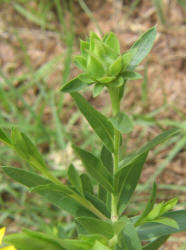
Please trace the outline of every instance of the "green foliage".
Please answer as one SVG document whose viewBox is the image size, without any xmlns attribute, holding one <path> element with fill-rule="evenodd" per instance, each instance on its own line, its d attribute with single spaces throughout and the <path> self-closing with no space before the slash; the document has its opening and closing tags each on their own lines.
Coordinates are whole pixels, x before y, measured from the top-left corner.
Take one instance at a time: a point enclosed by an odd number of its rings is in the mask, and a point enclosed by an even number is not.
<svg viewBox="0 0 186 250">
<path fill-rule="evenodd" d="M 102 38 L 92 31 L 88 40 L 80 42 L 81 54 L 74 57 L 75 64 L 84 72 L 62 85 L 61 91 L 70 93 L 76 105 L 91 127 L 93 131 L 101 140 L 101 147 L 96 151 L 100 154 L 93 153 L 76 145 L 72 146 L 84 168 L 83 173 L 79 172 L 75 165 L 71 164 L 68 168 L 67 175 L 68 180 L 65 184 L 53 174 L 38 151 L 36 147 L 25 133 L 21 132 L 17 129 L 12 129 L 11 139 L 0 129 L 0 140 L 9 146 L 25 161 L 41 174 L 41 175 L 14 167 L 3 167 L 3 171 L 13 179 L 28 187 L 31 191 L 39 194 L 61 209 L 66 211 L 75 218 L 74 234 L 67 238 L 53 237 L 47 233 L 35 232 L 25 230 L 24 233 L 12 235 L 6 238 L 7 242 L 14 244 L 19 249 L 24 249 L 28 243 L 30 249 L 52 249 L 87 250 L 127 250 L 158 249 L 172 233 L 186 231 L 186 211 L 171 211 L 177 203 L 177 198 L 155 205 L 156 199 L 156 184 L 153 185 L 153 189 L 145 208 L 139 216 L 128 217 L 122 213 L 129 205 L 138 183 L 148 154 L 151 149 L 180 133 L 181 128 L 165 131 L 137 150 L 121 158 L 119 152 L 122 143 L 122 134 L 130 133 L 133 128 L 132 121 L 126 113 L 120 111 L 120 103 L 127 81 L 142 78 L 139 74 L 134 71 L 135 67 L 145 58 L 152 48 L 157 30 L 153 27 L 143 34 L 126 53 L 121 54 L 119 42 L 114 33 L 110 32 Z M 94 83 L 93 96 L 99 95 L 105 86 L 110 95 L 112 107 L 112 117 L 108 118 L 94 108 L 78 91 Z M 142 240 L 151 241 L 142 247 Z"/>
</svg>

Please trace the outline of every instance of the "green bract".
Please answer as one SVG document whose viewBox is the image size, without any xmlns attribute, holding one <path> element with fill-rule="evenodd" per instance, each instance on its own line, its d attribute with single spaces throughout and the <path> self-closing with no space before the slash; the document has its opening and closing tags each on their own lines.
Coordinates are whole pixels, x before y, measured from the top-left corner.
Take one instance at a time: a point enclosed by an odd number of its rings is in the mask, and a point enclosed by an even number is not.
<svg viewBox="0 0 186 250">
<path fill-rule="evenodd" d="M 134 50 L 122 55 L 120 52 L 120 47 L 119 42 L 115 34 L 111 32 L 105 35 L 102 39 L 97 35 L 91 31 L 88 41 L 80 40 L 81 55 L 74 56 L 74 62 L 78 68 L 84 71 L 84 75 L 88 75 L 88 78 L 82 78 L 81 75 L 68 82 L 63 86 L 61 90 L 65 92 L 73 92 L 85 88 L 89 84 L 99 84 L 99 86 L 111 86 L 120 87 L 123 85 L 126 79 L 132 79 L 130 80 L 141 78 L 140 74 L 136 73 L 133 71 L 127 71 L 127 66 L 131 61 Z M 101 92 L 97 91 L 94 96 L 97 96 Z M 102 88 L 99 87 L 99 91 Z"/>
<path fill-rule="evenodd" d="M 70 234 L 63 232 L 63 237 L 52 236 L 47 232 L 43 233 L 26 230 L 22 233 L 8 236 L 7 242 L 13 244 L 20 250 L 39 250 L 44 249 L 59 250 L 156 250 L 167 240 L 170 234 L 186 230 L 186 210 L 178 211 L 169 211 L 175 208 L 178 198 L 156 204 L 156 184 L 154 183 L 150 196 L 145 207 L 138 216 L 131 217 L 125 216 L 125 211 L 130 208 L 129 204 L 137 186 L 149 151 L 159 144 L 180 133 L 180 129 L 173 128 L 162 133 L 140 148 L 122 158 L 119 153 L 122 146 L 122 134 L 130 134 L 133 129 L 132 119 L 124 112 L 120 110 L 120 103 L 123 96 L 125 86 L 127 81 L 141 78 L 140 74 L 134 71 L 135 67 L 142 61 L 152 48 L 157 30 L 153 27 L 143 34 L 132 46 L 128 51 L 121 54 L 118 40 L 115 34 L 111 32 L 105 35 L 102 39 L 92 31 L 87 41 L 80 41 L 81 55 L 74 56 L 74 62 L 83 72 L 68 82 L 60 89 L 64 92 L 69 92 L 77 107 L 101 142 L 100 152 L 96 154 L 76 145 L 71 146 L 75 153 L 81 161 L 84 171 L 80 173 L 73 162 L 68 167 L 66 184 L 59 180 L 49 169 L 45 161 L 35 146 L 28 137 L 17 129 L 12 129 L 11 137 L 7 135 L 0 128 L 0 140 L 11 148 L 28 164 L 32 166 L 40 174 L 9 166 L 3 167 L 3 171 L 9 176 L 26 186 L 33 192 L 38 193 L 60 209 L 64 210 L 74 217 L 75 225 Z M 106 85 L 110 96 L 112 107 L 112 117 L 107 117 L 92 106 L 78 91 L 94 83 L 93 96 L 98 96 Z M 145 240 L 149 242 L 144 246 L 141 242 Z"/>
</svg>

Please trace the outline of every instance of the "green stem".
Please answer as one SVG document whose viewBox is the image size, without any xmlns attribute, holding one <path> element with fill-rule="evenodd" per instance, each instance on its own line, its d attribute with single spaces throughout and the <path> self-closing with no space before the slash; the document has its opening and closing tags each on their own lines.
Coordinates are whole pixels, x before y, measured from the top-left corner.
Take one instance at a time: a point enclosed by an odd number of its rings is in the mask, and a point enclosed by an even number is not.
<svg viewBox="0 0 186 250">
<path fill-rule="evenodd" d="M 114 222 L 118 220 L 118 216 L 117 209 L 118 198 L 116 192 L 116 182 L 115 175 L 118 169 L 119 157 L 119 152 L 120 138 L 120 134 L 118 130 L 114 128 L 114 151 L 113 156 L 114 160 L 113 173 L 113 179 L 114 191 L 112 195 L 111 212 L 111 220 Z M 119 90 L 119 88 L 110 87 L 109 90 L 112 106 L 112 110 L 113 116 L 117 115 L 117 114 L 120 110 Z"/>
</svg>

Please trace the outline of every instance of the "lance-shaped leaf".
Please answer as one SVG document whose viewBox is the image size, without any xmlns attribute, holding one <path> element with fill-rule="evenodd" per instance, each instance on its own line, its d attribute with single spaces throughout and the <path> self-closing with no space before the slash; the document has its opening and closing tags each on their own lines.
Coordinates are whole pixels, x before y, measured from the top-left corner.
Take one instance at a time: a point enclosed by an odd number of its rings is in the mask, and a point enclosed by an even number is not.
<svg viewBox="0 0 186 250">
<path fill-rule="evenodd" d="M 133 70 L 147 55 L 150 51 L 154 43 L 156 35 L 157 32 L 155 27 L 153 27 L 151 28 L 143 34 L 140 37 L 132 46 L 131 49 L 137 49 L 137 50 L 132 59 L 128 67 L 126 68 L 129 70 Z"/>
<path fill-rule="evenodd" d="M 59 180 L 51 174 L 49 170 L 48 170 L 44 160 L 39 152 L 35 146 L 27 136 L 23 133 L 18 130 L 19 129 L 14 128 L 13 130 L 12 128 L 11 138 L 11 142 L 13 147 L 16 152 L 22 159 L 26 161 L 45 176 L 51 180 L 56 183 L 61 184 Z"/>
<path fill-rule="evenodd" d="M 125 248 L 123 249 L 130 250 L 142 250 L 142 248 L 140 240 L 138 235 L 133 225 L 130 220 L 130 219 L 125 216 L 121 219 L 125 222 L 125 225 L 122 236 L 123 237 L 122 241 L 123 240 Z"/>
<path fill-rule="evenodd" d="M 115 117 L 111 117 L 110 120 L 112 124 L 114 127 L 115 128 L 122 134 L 126 134 L 131 132 L 133 128 L 133 124 L 132 121 L 128 115 L 127 115 L 123 112 L 118 112 L 116 116 Z"/>
<path fill-rule="evenodd" d="M 71 164 L 68 169 L 68 176 L 69 180 L 71 183 L 82 196 L 83 196 L 83 189 L 81 179 L 76 169 L 73 164 Z"/>
<path fill-rule="evenodd" d="M 104 85 L 98 83 L 96 84 L 95 85 L 93 91 L 93 97 L 97 97 L 103 90 L 104 89 Z"/>
<path fill-rule="evenodd" d="M 71 198 L 69 197 L 65 194 L 61 192 L 57 192 L 53 190 L 47 190 L 47 192 L 44 190 L 38 190 L 37 193 L 38 193 L 45 198 L 50 202 L 56 206 L 66 211 L 72 215 L 73 216 L 77 216 L 79 213 L 79 211 L 90 216 L 91 216 L 91 214 L 88 210 L 84 208 L 78 203 Z M 28 188 L 32 188 L 41 185 L 46 185 L 51 184 L 53 183 L 49 180 L 34 173 L 28 171 L 13 167 L 2 167 L 3 171 L 9 176 L 15 180 L 28 187 Z"/>
<path fill-rule="evenodd" d="M 141 240 L 146 240 L 154 238 L 163 236 L 168 235 L 179 232 L 186 231 L 186 210 L 181 210 L 179 211 L 175 211 L 164 214 L 165 217 L 170 218 L 176 221 L 179 227 L 179 229 L 158 223 L 150 223 L 152 222 L 146 223 L 136 228 L 139 236 Z"/>
<path fill-rule="evenodd" d="M 91 180 L 87 174 L 85 173 L 84 173 L 80 176 L 82 185 L 84 192 L 93 193 L 93 186 Z"/>
<path fill-rule="evenodd" d="M 116 76 L 117 75 L 121 72 L 122 66 L 122 57 L 120 56 L 110 65 L 108 73 L 112 76 Z"/>
<path fill-rule="evenodd" d="M 151 211 L 153 208 L 156 198 L 156 183 L 154 183 L 150 197 L 143 212 L 139 217 L 135 224 L 135 226 L 141 225 L 140 224 Z"/>
<path fill-rule="evenodd" d="M 94 245 L 91 249 L 92 250 L 112 250 L 112 249 L 106 246 L 102 243 L 100 241 L 96 241 Z"/>
<path fill-rule="evenodd" d="M 170 235 L 165 235 L 167 236 L 163 236 L 156 239 L 149 243 L 142 247 L 144 248 L 141 249 L 146 250 L 158 250 L 160 246 L 161 246 L 166 242 Z"/>
<path fill-rule="evenodd" d="M 111 152 L 103 145 L 101 152 L 101 156 L 100 157 L 103 164 L 112 175 L 113 171 L 113 160 Z"/>
<path fill-rule="evenodd" d="M 118 54 L 120 54 L 120 46 L 119 41 L 117 37 L 114 33 L 111 32 L 105 36 L 104 39 L 104 43 L 112 49 Z"/>
<path fill-rule="evenodd" d="M 73 147 L 75 151 L 78 155 L 83 163 L 84 166 L 86 170 L 89 174 L 92 177 L 99 183 L 109 191 L 111 192 L 113 191 L 112 182 L 112 177 L 99 159 L 89 152 L 79 148 L 78 147 L 74 145 Z"/>
<path fill-rule="evenodd" d="M 174 136 L 180 132 L 182 130 L 175 128 L 168 130 L 159 135 L 143 146 L 138 150 L 137 151 L 132 153 L 127 156 L 121 161 L 119 165 L 120 167 L 118 171 L 117 170 L 117 175 L 119 175 L 121 170 L 125 167 L 131 163 L 140 155 L 150 150 L 159 144 L 163 143 L 165 141 L 173 136 Z"/>
<path fill-rule="evenodd" d="M 119 195 L 118 208 L 119 214 L 123 214 L 122 213 L 127 206 L 130 199 L 138 183 L 140 175 L 141 175 L 142 169 L 144 165 L 148 152 L 145 152 L 145 153 L 139 156 L 128 168 L 129 169 L 127 174 L 124 178 L 121 186 Z"/>
<path fill-rule="evenodd" d="M 174 228 L 179 229 L 179 226 L 175 220 L 171 218 L 165 217 L 159 217 L 156 219 L 149 222 L 160 223 Z"/>
<path fill-rule="evenodd" d="M 78 203 L 85 208 L 86 208 L 98 217 L 104 220 L 107 219 L 96 207 L 94 207 L 92 203 L 91 203 L 83 197 L 82 197 L 70 188 L 66 186 L 64 187 L 63 187 L 59 185 L 53 184 L 49 184 L 47 185 L 43 185 L 37 186 L 31 189 L 31 191 L 37 192 L 38 191 L 43 191 L 47 193 L 47 192 L 51 190 L 52 191 L 61 193 L 65 195 Z"/>
<path fill-rule="evenodd" d="M 133 80 L 137 80 L 142 78 L 142 77 L 139 73 L 132 71 L 126 71 L 124 72 L 120 75 L 124 78 L 122 79 Z"/>
<path fill-rule="evenodd" d="M 90 193 L 86 192 L 85 195 L 86 199 L 90 201 L 94 206 L 108 218 L 110 218 L 110 211 L 108 211 L 107 207 L 104 201 L 105 200 L 102 200 L 96 196 Z"/>
<path fill-rule="evenodd" d="M 114 232 L 112 224 L 108 222 L 99 220 L 99 219 L 87 217 L 84 216 L 76 219 L 77 223 L 81 224 L 87 231 L 88 233 L 93 234 L 99 234 L 104 236 L 109 239 L 110 239 L 114 236 Z"/>
<path fill-rule="evenodd" d="M 0 129 L 0 141 L 2 141 L 4 143 L 9 145 L 10 146 L 11 146 L 11 142 L 10 138 L 6 135 L 2 129 Z"/>
<path fill-rule="evenodd" d="M 105 72 L 104 66 L 101 60 L 97 57 L 91 54 L 89 54 L 87 61 L 87 71 L 91 76 L 95 78 L 99 78 L 104 76 Z"/>
<path fill-rule="evenodd" d="M 85 117 L 89 123 L 92 128 L 93 128 L 95 132 L 100 138 L 108 149 L 112 152 L 113 152 L 113 142 L 114 132 L 113 127 L 109 120 L 102 114 L 96 110 L 87 102 L 85 98 L 78 93 L 73 93 L 71 94 L 78 107 L 80 111 Z"/>
<path fill-rule="evenodd" d="M 94 82 L 89 78 L 84 79 L 85 74 L 81 74 L 79 75 L 73 79 L 69 81 L 63 86 L 62 86 L 61 90 L 62 92 L 66 92 L 70 93 L 78 91 L 88 86 L 88 84 L 90 84 Z"/>
<path fill-rule="evenodd" d="M 47 239 L 43 238 L 35 237 L 30 235 L 25 232 L 23 233 L 17 233 L 11 234 L 5 237 L 5 241 L 6 243 L 14 245 L 16 248 L 16 249 L 23 250 L 39 250 L 43 249 L 48 250 L 64 250 L 66 249 L 62 247 L 61 242 L 58 241 L 60 240 L 55 239 L 48 235 L 46 235 Z M 7 248 L 10 249 L 12 248 Z"/>
</svg>

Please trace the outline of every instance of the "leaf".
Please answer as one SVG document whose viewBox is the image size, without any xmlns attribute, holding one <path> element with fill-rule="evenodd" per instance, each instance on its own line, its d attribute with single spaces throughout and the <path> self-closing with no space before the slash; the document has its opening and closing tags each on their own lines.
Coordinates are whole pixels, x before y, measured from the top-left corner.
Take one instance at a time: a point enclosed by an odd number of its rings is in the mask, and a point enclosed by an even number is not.
<svg viewBox="0 0 186 250">
<path fill-rule="evenodd" d="M 186 210 L 181 210 L 177 211 L 169 212 L 163 215 L 176 221 L 179 227 L 179 229 L 158 223 L 153 223 L 149 222 L 144 224 L 140 226 L 136 229 L 141 240 L 146 240 L 151 239 L 155 237 L 159 237 L 172 234 L 178 232 L 186 231 Z"/>
<path fill-rule="evenodd" d="M 107 45 L 112 49 L 118 54 L 120 54 L 120 46 L 119 41 L 117 37 L 114 33 L 110 32 L 107 36 L 106 35 L 104 41 L 106 45 Z"/>
<path fill-rule="evenodd" d="M 73 57 L 73 60 L 75 64 L 78 68 L 82 70 L 86 70 L 87 65 L 87 61 L 85 57 L 80 55 L 77 55 Z"/>
<path fill-rule="evenodd" d="M 117 174 L 118 176 L 124 167 L 125 167 L 134 161 L 140 155 L 150 150 L 159 144 L 160 144 L 167 140 L 173 136 L 179 133 L 182 130 L 175 128 L 168 130 L 162 133 L 140 148 L 140 149 L 135 152 L 132 153 L 127 156 L 121 161 L 120 160 L 119 167 L 120 165 L 118 172 L 117 170 Z"/>
<path fill-rule="evenodd" d="M 44 190 L 38 190 L 37 193 L 38 193 L 42 196 L 43 196 L 50 202 L 56 206 L 66 211 L 72 215 L 73 216 L 77 216 L 78 212 L 80 209 L 84 211 L 84 214 L 88 212 L 90 216 L 89 211 L 80 206 L 77 202 L 68 197 L 63 193 L 61 192 L 57 192 L 53 190 L 48 190 L 47 192 Z M 2 167 L 3 171 L 9 176 L 15 180 L 28 187 L 31 188 L 35 187 L 39 185 L 44 185 L 51 184 L 53 183 L 49 180 L 34 173 L 20 169 L 13 167 Z"/>
<path fill-rule="evenodd" d="M 150 221 L 156 223 L 160 223 L 174 228 L 179 229 L 179 227 L 176 221 L 173 219 L 165 217 L 158 217 L 157 219 Z"/>
<path fill-rule="evenodd" d="M 158 238 L 154 240 L 148 244 L 146 244 L 145 247 L 144 245 L 142 249 L 145 250 L 158 250 L 160 246 L 161 246 L 166 242 L 170 235 L 165 235 L 167 236 L 163 236 Z"/>
<path fill-rule="evenodd" d="M 96 241 L 94 245 L 91 249 L 92 250 L 110 250 L 112 249 L 102 244 L 101 242 L 97 241 Z"/>
<path fill-rule="evenodd" d="M 86 58 L 88 55 L 89 46 L 89 42 L 81 40 L 80 41 L 80 50 L 82 55 Z"/>
<path fill-rule="evenodd" d="M 25 233 L 13 233 L 15 234 L 11 234 L 5 237 L 5 242 L 11 244 L 12 244 L 17 248 L 15 249 L 24 250 L 39 250 L 43 249 L 48 250 L 65 250 L 65 248 L 64 248 L 57 243 L 50 242 L 43 239 L 35 238 Z"/>
<path fill-rule="evenodd" d="M 174 208 L 174 207 L 177 203 L 178 202 L 178 198 L 176 197 L 166 202 L 162 202 L 156 205 L 152 210 L 147 216 L 148 221 L 149 220 L 153 220 L 159 217 L 170 210 Z"/>
<path fill-rule="evenodd" d="M 123 234 L 122 234 L 125 247 L 125 250 L 142 250 L 142 248 L 140 240 L 136 231 L 133 225 L 130 220 L 130 218 L 129 220 L 126 216 L 122 218 L 125 222 L 125 226 L 123 232 Z"/>
<path fill-rule="evenodd" d="M 90 242 L 87 240 L 79 240 L 69 239 L 59 240 L 59 239 L 55 241 L 59 242 L 66 250 L 85 250 L 90 249 L 91 245 L 92 247 L 92 242 Z M 26 230 L 26 233 L 31 236 L 32 236 L 34 240 L 35 238 L 42 239 L 43 239 L 47 241 L 49 238 L 50 242 L 52 240 L 54 241 L 52 237 L 50 235 L 38 232 L 34 232 L 29 230 Z"/>
<path fill-rule="evenodd" d="M 108 218 L 110 218 L 110 212 L 109 212 L 105 203 L 105 202 L 96 196 L 90 193 L 86 192 L 85 195 L 86 199 L 90 201 L 94 206 Z"/>
<path fill-rule="evenodd" d="M 100 94 L 103 90 L 104 89 L 104 85 L 98 83 L 96 84 L 95 85 L 93 91 L 93 96 L 94 98 L 98 96 L 99 94 L 100 96 Z"/>
<path fill-rule="evenodd" d="M 120 72 L 122 68 L 122 57 L 120 56 L 110 65 L 108 73 L 112 76 L 117 76 Z"/>
<path fill-rule="evenodd" d="M 102 114 L 96 110 L 87 102 L 85 98 L 78 93 L 73 93 L 71 94 L 78 107 L 80 111 L 85 117 L 89 123 L 92 128 L 93 128 L 95 132 L 100 138 L 108 149 L 109 150 L 112 152 L 113 152 L 113 142 L 114 132 L 113 127 L 109 120 Z"/>
<path fill-rule="evenodd" d="M 68 172 L 68 178 L 71 183 L 82 196 L 83 196 L 83 189 L 81 180 L 80 176 L 79 176 L 77 171 L 73 165 L 72 163 L 69 167 Z"/>
<path fill-rule="evenodd" d="M 111 223 L 104 221 L 99 220 L 95 218 L 86 217 L 84 216 L 85 217 L 76 218 L 76 222 L 80 224 L 86 229 L 89 234 L 99 234 L 105 236 L 107 239 L 111 239 L 114 235 L 114 233 L 113 228 Z"/>
<path fill-rule="evenodd" d="M 57 178 L 53 176 L 47 168 L 47 167 L 44 160 L 39 152 L 35 146 L 31 141 L 26 135 L 15 128 L 12 129 L 11 138 L 11 142 L 14 149 L 18 155 L 19 156 L 24 160 L 27 162 L 32 166 L 39 171 L 53 182 L 57 184 L 62 185 L 62 184 Z"/>
<path fill-rule="evenodd" d="M 133 129 L 133 124 L 131 120 L 128 115 L 127 115 L 123 112 L 118 112 L 116 116 L 115 117 L 111 117 L 110 120 L 114 128 L 116 128 L 121 134 L 125 134 L 130 133 Z"/>
<path fill-rule="evenodd" d="M 99 159 L 89 152 L 79 148 L 78 147 L 74 145 L 73 148 L 80 158 L 83 163 L 86 170 L 89 174 L 92 177 L 99 183 L 109 191 L 111 192 L 113 191 L 112 182 L 112 177 L 107 170 L 103 165 Z"/>
<path fill-rule="evenodd" d="M 118 203 L 118 208 L 119 214 L 123 214 L 122 213 L 127 206 L 130 199 L 138 183 L 140 175 L 141 175 L 142 169 L 144 165 L 145 161 L 147 157 L 148 152 L 146 152 L 141 155 L 130 165 L 127 175 L 124 177 L 123 182 L 120 188 L 119 198 Z"/>
<path fill-rule="evenodd" d="M 121 75 L 124 79 L 131 80 L 137 80 L 142 78 L 142 77 L 139 73 L 132 71 L 126 71 L 121 74 Z"/>
<path fill-rule="evenodd" d="M 157 186 L 156 188 L 156 183 L 154 183 L 151 194 L 145 208 L 143 212 L 139 217 L 135 224 L 135 226 L 141 225 L 140 224 L 151 211 L 153 208 L 156 198 L 156 192 Z"/>
<path fill-rule="evenodd" d="M 88 175 L 84 173 L 80 176 L 81 180 L 83 189 L 84 192 L 93 193 L 93 187 L 90 179 Z"/>
<path fill-rule="evenodd" d="M 107 84 L 111 82 L 115 79 L 115 76 L 105 76 L 96 80 L 98 81 L 98 82 L 103 84 Z"/>
<path fill-rule="evenodd" d="M 1 128 L 0 130 L 0 141 L 1 141 L 6 144 L 10 146 L 11 146 L 11 141 L 9 137 L 8 139 L 8 137 Z"/>
<path fill-rule="evenodd" d="M 103 164 L 107 169 L 110 173 L 112 176 L 113 170 L 113 160 L 111 152 L 103 145 L 101 152 L 101 160 Z"/>
<path fill-rule="evenodd" d="M 85 74 L 80 74 L 80 75 L 69 81 L 63 86 L 62 87 L 60 90 L 63 92 L 67 92 L 70 93 L 81 90 L 82 89 L 88 86 L 88 84 L 93 83 L 92 79 L 91 82 L 89 81 L 86 82 L 80 79 L 82 75 L 83 75 Z"/>
<path fill-rule="evenodd" d="M 87 71 L 92 77 L 97 78 L 103 77 L 105 73 L 105 71 L 103 63 L 98 59 L 100 58 L 98 58 L 93 55 L 89 54 L 87 61 Z"/>
<path fill-rule="evenodd" d="M 133 59 L 133 58 L 137 51 L 137 47 L 136 49 L 131 49 L 125 52 L 122 56 L 123 63 L 121 64 L 123 64 L 122 69 L 123 72 L 126 71 L 126 70 L 130 64 L 132 59 Z"/>
<path fill-rule="evenodd" d="M 152 47 L 155 40 L 155 37 L 157 32 L 155 27 L 152 27 L 143 34 L 140 37 L 132 46 L 131 49 L 137 49 L 137 50 L 131 61 L 129 66 L 126 68 L 129 70 L 133 70 L 147 55 L 150 51 Z"/>
</svg>

